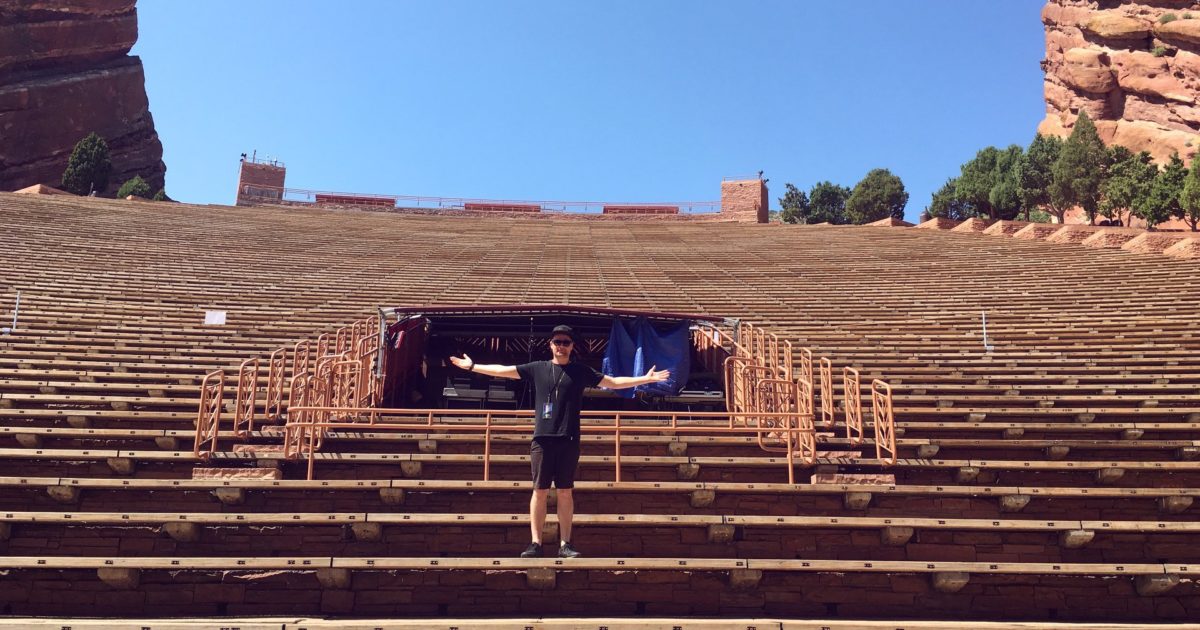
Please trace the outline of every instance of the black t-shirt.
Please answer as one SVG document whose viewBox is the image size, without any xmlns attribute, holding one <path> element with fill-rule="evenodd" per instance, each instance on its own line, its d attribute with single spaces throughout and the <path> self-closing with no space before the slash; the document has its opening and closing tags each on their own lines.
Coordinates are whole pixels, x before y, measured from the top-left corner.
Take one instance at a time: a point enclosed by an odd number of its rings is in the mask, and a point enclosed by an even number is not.
<svg viewBox="0 0 1200 630">
<path fill-rule="evenodd" d="M 605 376 L 593 368 L 582 363 L 572 362 L 564 366 L 548 361 L 537 361 L 516 366 L 521 379 L 534 385 L 535 437 L 548 436 L 566 436 L 578 438 L 580 434 L 580 414 L 584 389 L 597 386 Z"/>
</svg>

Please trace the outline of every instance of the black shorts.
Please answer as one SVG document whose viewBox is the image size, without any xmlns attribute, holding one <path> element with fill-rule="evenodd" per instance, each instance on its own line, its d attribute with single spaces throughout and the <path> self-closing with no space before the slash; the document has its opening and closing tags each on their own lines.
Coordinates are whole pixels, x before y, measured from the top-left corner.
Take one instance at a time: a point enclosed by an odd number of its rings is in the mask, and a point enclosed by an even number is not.
<svg viewBox="0 0 1200 630">
<path fill-rule="evenodd" d="M 580 455 L 580 438 L 542 436 L 533 438 L 530 449 L 532 476 L 535 488 L 540 489 L 550 489 L 552 481 L 555 487 L 562 489 L 573 489 L 575 475 Z"/>
</svg>

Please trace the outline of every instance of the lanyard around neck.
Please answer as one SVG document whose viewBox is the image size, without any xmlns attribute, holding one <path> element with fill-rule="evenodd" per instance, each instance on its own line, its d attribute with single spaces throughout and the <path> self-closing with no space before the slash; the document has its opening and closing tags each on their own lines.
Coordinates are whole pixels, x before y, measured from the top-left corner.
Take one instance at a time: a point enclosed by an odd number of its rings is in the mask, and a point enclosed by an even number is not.
<svg viewBox="0 0 1200 630">
<path fill-rule="evenodd" d="M 565 376 L 565 365 L 560 365 L 560 373 L 549 393 L 549 397 L 551 398 L 551 404 L 556 405 L 557 401 L 558 388 L 562 380 Z M 553 366 L 558 365 L 552 361 L 550 362 L 552 373 L 553 371 Z"/>
</svg>

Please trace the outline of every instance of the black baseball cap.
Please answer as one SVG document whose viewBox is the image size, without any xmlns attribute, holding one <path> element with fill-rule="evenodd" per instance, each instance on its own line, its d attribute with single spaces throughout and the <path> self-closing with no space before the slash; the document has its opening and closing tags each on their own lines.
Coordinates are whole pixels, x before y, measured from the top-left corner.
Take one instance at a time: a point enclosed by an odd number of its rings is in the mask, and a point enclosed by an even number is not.
<svg viewBox="0 0 1200 630">
<path fill-rule="evenodd" d="M 581 344 L 581 339 L 570 326 L 564 325 L 558 325 L 551 331 L 551 337 L 561 334 L 569 336 L 577 347 Z"/>
</svg>

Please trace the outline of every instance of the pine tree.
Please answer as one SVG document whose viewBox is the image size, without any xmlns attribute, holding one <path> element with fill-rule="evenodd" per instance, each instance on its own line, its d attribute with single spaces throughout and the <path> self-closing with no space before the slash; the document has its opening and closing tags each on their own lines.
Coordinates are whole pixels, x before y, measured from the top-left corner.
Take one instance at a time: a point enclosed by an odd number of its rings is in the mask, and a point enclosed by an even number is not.
<svg viewBox="0 0 1200 630">
<path fill-rule="evenodd" d="M 1187 176 L 1187 169 L 1177 153 L 1173 153 L 1167 165 L 1157 174 L 1148 194 L 1140 203 L 1134 207 L 1134 213 L 1146 221 L 1151 231 L 1158 224 L 1182 212 L 1181 208 L 1180 199 Z"/>
<path fill-rule="evenodd" d="M 151 190 L 149 185 L 139 174 L 134 177 L 126 181 L 120 188 L 117 194 L 118 199 L 124 199 L 130 196 L 135 196 L 147 199 L 151 196 Z"/>
<path fill-rule="evenodd" d="M 1037 133 L 1017 166 L 1016 181 L 1021 204 L 1028 221 L 1032 210 L 1042 208 L 1061 218 L 1066 210 L 1058 211 L 1053 207 L 1049 191 L 1052 180 L 1052 168 L 1061 153 L 1062 140 L 1055 136 L 1045 136 Z"/>
<path fill-rule="evenodd" d="M 810 211 L 810 206 L 808 196 L 789 182 L 786 186 L 785 195 L 779 199 L 781 210 L 781 220 L 786 223 L 799 224 L 807 223 Z"/>
<path fill-rule="evenodd" d="M 1063 144 L 1060 155 L 1052 167 L 1052 182 L 1051 189 L 1052 205 L 1064 213 L 1058 217 L 1061 223 L 1067 207 L 1080 206 L 1088 216 L 1089 223 L 1093 223 L 1099 207 L 1105 172 L 1108 164 L 1108 152 L 1098 135 L 1095 126 L 1085 112 L 1081 112 L 1070 136 Z"/>
<path fill-rule="evenodd" d="M 851 224 L 865 224 L 891 217 L 898 219 L 903 219 L 905 207 L 909 197 L 900 178 L 886 169 L 879 168 L 871 171 L 856 185 L 846 201 L 845 208 L 846 217 Z"/>
<path fill-rule="evenodd" d="M 1178 216 L 1186 222 L 1192 231 L 1196 233 L 1200 219 L 1200 159 L 1193 158 L 1192 164 L 1185 178 L 1180 198 L 1180 207 L 1181 211 Z"/>
<path fill-rule="evenodd" d="M 79 195 L 87 195 L 93 192 L 102 193 L 107 187 L 112 168 L 108 146 L 105 140 L 93 132 L 78 142 L 72 152 L 62 178 L 62 185 L 66 191 Z"/>
</svg>

